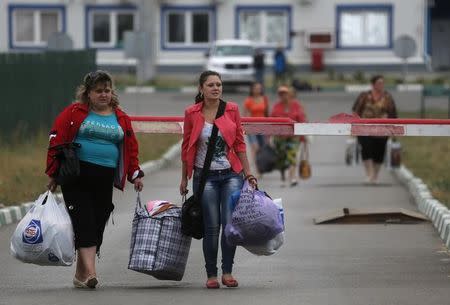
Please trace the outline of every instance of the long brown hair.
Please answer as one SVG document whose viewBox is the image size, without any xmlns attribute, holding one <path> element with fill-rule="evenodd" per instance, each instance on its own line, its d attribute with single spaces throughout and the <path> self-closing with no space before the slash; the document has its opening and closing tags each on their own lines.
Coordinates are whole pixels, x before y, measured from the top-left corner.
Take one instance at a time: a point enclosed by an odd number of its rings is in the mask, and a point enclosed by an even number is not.
<svg viewBox="0 0 450 305">
<path fill-rule="evenodd" d="M 118 95 L 115 91 L 114 84 L 111 76 L 108 72 L 100 70 L 96 70 L 98 71 L 91 72 L 85 75 L 83 82 L 76 90 L 76 99 L 81 103 L 90 105 L 90 101 L 88 96 L 90 91 L 95 89 L 99 84 L 104 84 L 111 87 L 112 96 L 111 101 L 111 105 L 115 110 L 119 105 Z"/>
<path fill-rule="evenodd" d="M 203 85 L 206 81 L 209 76 L 217 76 L 221 81 L 221 77 L 219 73 L 215 71 L 209 70 L 203 71 L 200 75 L 198 83 L 199 83 L 199 87 L 202 87 Z M 202 102 L 204 99 L 203 95 L 199 90 L 196 96 L 195 97 L 195 104 Z"/>
</svg>

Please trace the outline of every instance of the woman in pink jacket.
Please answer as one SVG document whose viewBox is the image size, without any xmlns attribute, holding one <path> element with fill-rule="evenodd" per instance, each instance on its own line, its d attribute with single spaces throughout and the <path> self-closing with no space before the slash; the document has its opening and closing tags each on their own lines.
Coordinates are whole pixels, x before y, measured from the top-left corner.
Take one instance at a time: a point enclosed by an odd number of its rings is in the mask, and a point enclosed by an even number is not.
<svg viewBox="0 0 450 305">
<path fill-rule="evenodd" d="M 214 123 L 219 130 L 212 161 L 207 175 L 205 187 L 201 199 L 204 222 L 203 250 L 207 277 L 206 288 L 219 288 L 217 264 L 218 244 L 220 229 L 222 225 L 221 247 L 222 253 L 222 284 L 228 287 L 238 287 L 238 282 L 232 275 L 232 268 L 236 248 L 227 244 L 223 233 L 226 225 L 231 216 L 230 206 L 231 194 L 242 188 L 244 178 L 249 180 L 252 185 L 256 187 L 256 178 L 251 174 L 246 152 L 246 148 L 238 105 L 231 102 L 226 103 L 224 114 L 216 119 L 216 115 L 222 94 L 222 81 L 220 75 L 213 71 L 205 71 L 200 76 L 199 80 L 198 93 L 195 99 L 195 104 L 186 108 L 184 119 L 184 131 L 182 147 L 182 168 L 180 188 L 181 195 L 187 194 L 188 179 L 193 176 L 193 182 L 194 194 L 198 188 L 209 139 Z"/>
</svg>

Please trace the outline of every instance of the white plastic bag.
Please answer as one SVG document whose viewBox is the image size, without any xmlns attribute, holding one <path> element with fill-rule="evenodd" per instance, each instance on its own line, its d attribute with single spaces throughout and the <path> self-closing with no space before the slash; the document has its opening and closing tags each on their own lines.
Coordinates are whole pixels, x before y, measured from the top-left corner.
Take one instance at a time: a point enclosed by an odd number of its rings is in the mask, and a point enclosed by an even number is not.
<svg viewBox="0 0 450 305">
<path fill-rule="evenodd" d="M 268 256 L 276 253 L 279 248 L 283 245 L 284 241 L 284 230 L 272 239 L 265 243 L 260 245 L 243 245 L 244 248 L 253 254 L 260 256 Z M 273 201 L 277 206 L 279 210 L 281 219 L 284 227 L 285 224 L 284 221 L 284 210 L 282 204 L 282 199 L 278 198 L 273 200 Z"/>
<path fill-rule="evenodd" d="M 72 265 L 75 255 L 73 227 L 64 203 L 58 203 L 52 193 L 48 191 L 40 196 L 28 212 L 19 223 L 11 238 L 10 250 L 12 255 L 20 261 L 45 266 L 68 266 Z"/>
</svg>

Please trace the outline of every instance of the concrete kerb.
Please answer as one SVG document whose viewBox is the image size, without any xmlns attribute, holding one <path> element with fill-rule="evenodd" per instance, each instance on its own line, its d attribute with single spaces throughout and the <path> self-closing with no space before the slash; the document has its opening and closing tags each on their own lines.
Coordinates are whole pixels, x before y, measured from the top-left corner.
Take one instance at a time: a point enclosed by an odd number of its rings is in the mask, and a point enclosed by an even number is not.
<svg viewBox="0 0 450 305">
<path fill-rule="evenodd" d="M 437 200 L 433 198 L 428 188 L 421 179 L 417 178 L 407 169 L 403 165 L 398 169 L 393 171 L 397 178 L 407 187 L 420 211 L 428 217 L 432 222 L 446 246 L 450 248 L 450 211 L 447 207 Z"/>
<path fill-rule="evenodd" d="M 0 227 L 9 224 L 14 223 L 18 221 L 23 218 L 28 211 L 34 204 L 34 202 L 29 202 L 21 204 L 0 209 Z M 157 171 L 166 166 L 175 158 L 180 155 L 181 149 L 181 142 L 178 143 L 169 148 L 166 152 L 160 159 L 147 162 L 141 165 L 142 169 L 146 175 L 153 172 Z M 58 193 L 56 196 L 58 200 L 62 200 L 62 194 Z"/>
</svg>

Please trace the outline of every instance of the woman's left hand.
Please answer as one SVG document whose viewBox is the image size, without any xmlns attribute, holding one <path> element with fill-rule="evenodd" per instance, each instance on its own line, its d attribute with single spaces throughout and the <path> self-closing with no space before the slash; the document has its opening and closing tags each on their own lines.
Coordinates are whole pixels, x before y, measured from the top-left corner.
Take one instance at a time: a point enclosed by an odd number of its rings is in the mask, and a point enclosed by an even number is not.
<svg viewBox="0 0 450 305">
<path fill-rule="evenodd" d="M 141 179 L 142 178 L 135 178 L 133 182 L 135 191 L 138 192 L 142 191 L 143 187 L 143 183 Z"/>
<path fill-rule="evenodd" d="M 250 174 L 246 176 L 245 179 L 246 180 L 249 182 L 250 186 L 252 186 L 254 188 L 258 187 L 257 186 L 257 181 L 256 177 Z"/>
</svg>

